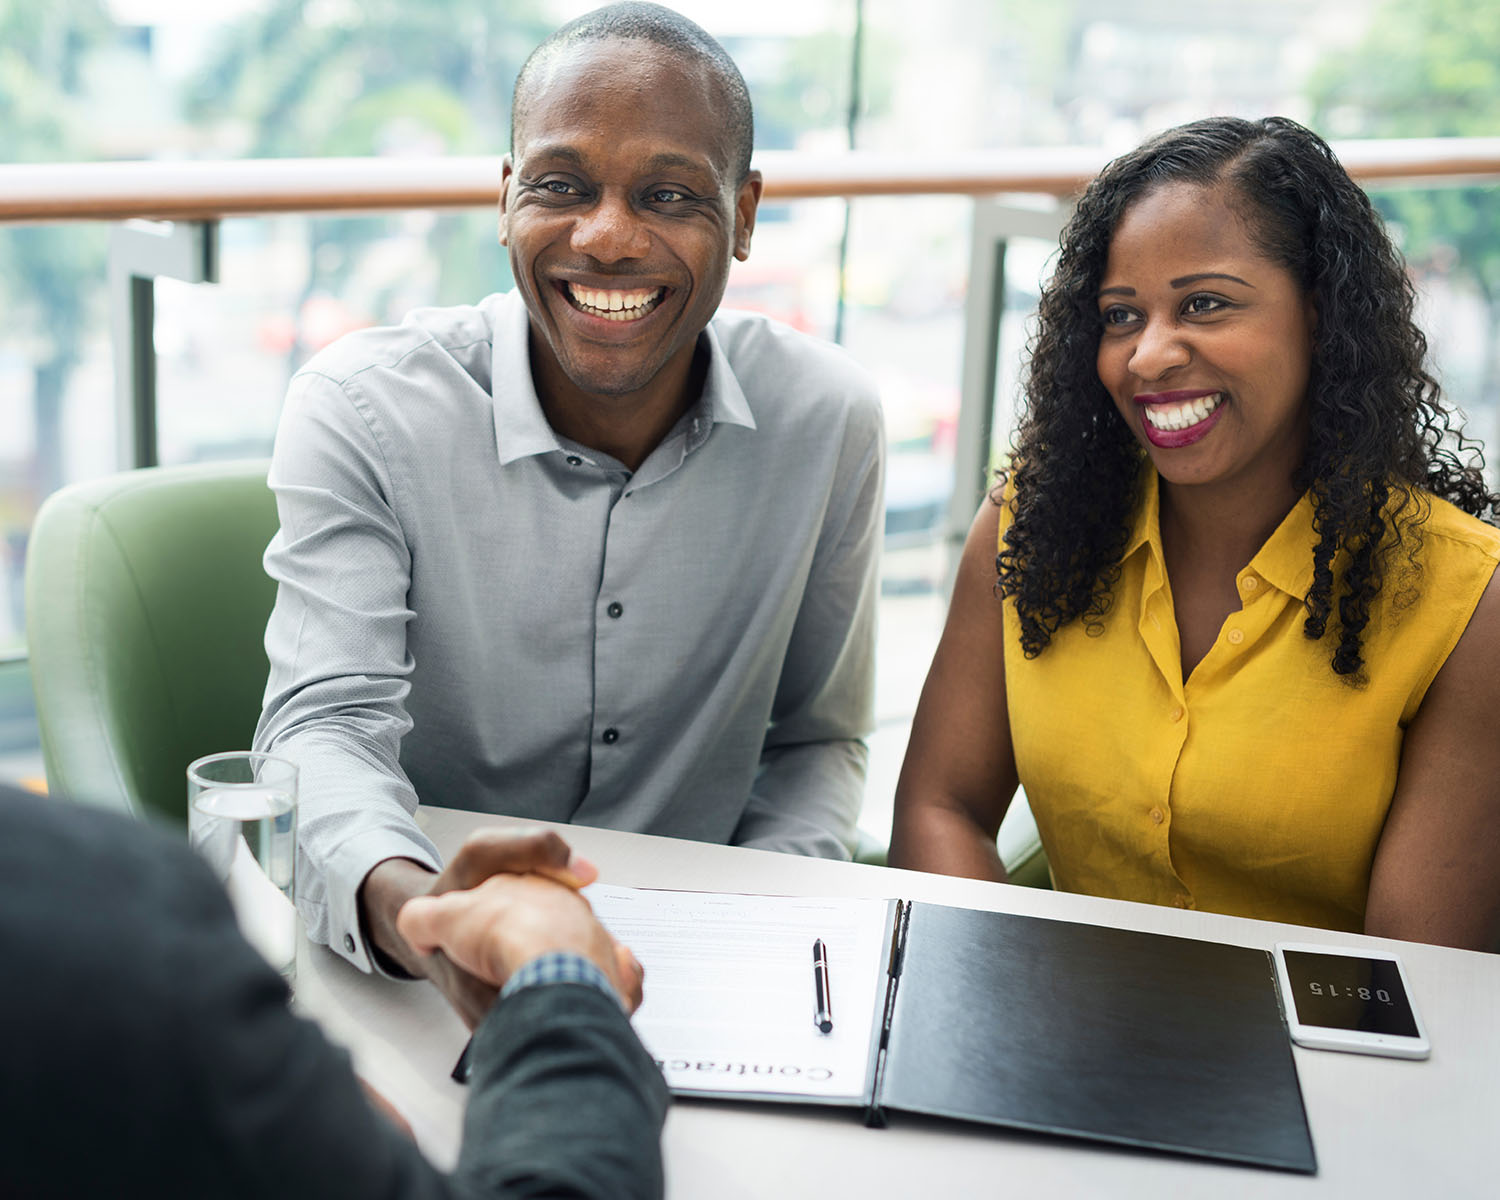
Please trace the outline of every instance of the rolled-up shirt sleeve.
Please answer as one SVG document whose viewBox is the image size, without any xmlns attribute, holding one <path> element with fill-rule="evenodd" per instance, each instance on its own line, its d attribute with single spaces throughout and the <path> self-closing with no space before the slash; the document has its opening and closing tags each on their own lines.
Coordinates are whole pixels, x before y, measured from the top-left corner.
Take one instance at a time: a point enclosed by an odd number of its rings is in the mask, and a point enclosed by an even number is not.
<svg viewBox="0 0 1500 1200">
<path fill-rule="evenodd" d="M 375 412 L 361 402 L 358 388 L 306 370 L 292 380 L 268 479 L 277 501 L 281 527 L 265 554 L 265 568 L 279 587 L 264 641 L 271 668 L 254 747 L 294 761 L 300 769 L 296 900 L 311 939 L 329 945 L 365 971 L 374 965 L 359 928 L 356 891 L 370 869 L 385 858 L 406 857 L 438 870 L 441 856 L 413 821 L 418 796 L 399 763 L 400 741 L 413 725 L 405 707 L 413 663 L 407 645 L 411 553 L 401 526 L 391 476 L 381 451 Z"/>
<path fill-rule="evenodd" d="M 782 668 L 752 792 L 733 839 L 736 844 L 823 857 L 848 858 L 853 850 L 855 823 L 862 805 L 868 753 L 864 739 L 873 727 L 875 638 L 884 514 L 884 427 L 878 401 L 874 395 L 851 408 L 840 467 Z"/>
</svg>

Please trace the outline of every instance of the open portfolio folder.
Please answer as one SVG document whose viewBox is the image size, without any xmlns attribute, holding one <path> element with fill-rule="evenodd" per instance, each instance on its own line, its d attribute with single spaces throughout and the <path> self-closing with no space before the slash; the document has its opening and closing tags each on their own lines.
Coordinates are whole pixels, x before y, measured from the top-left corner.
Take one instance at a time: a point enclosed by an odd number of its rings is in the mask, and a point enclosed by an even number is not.
<svg viewBox="0 0 1500 1200">
<path fill-rule="evenodd" d="M 1262 950 L 1080 924 L 898 900 L 794 898 L 620 888 L 596 884 L 585 891 L 601 921 L 636 953 L 646 970 L 646 998 L 633 1023 L 677 1095 L 862 1107 L 870 1124 L 883 1124 L 888 1111 L 926 1114 L 1308 1172 L 1316 1167 L 1289 1039 L 1275 992 L 1271 958 Z M 832 1029 L 823 1033 L 815 1019 L 814 942 L 825 946 Z"/>
</svg>

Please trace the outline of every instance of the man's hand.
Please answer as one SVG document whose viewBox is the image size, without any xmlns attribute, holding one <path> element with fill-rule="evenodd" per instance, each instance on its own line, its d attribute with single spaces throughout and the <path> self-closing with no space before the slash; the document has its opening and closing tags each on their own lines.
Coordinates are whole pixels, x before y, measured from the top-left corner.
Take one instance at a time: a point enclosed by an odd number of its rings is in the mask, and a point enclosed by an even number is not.
<svg viewBox="0 0 1500 1200">
<path fill-rule="evenodd" d="M 548 952 L 567 951 L 588 958 L 604 972 L 631 1013 L 642 1000 L 642 971 L 634 957 L 599 924 L 586 900 L 570 887 L 541 876 L 495 875 L 471 889 L 413 898 L 402 907 L 396 922 L 406 943 L 419 953 L 443 952 L 450 965 L 498 989 L 522 965 Z"/>
<path fill-rule="evenodd" d="M 541 874 L 574 889 L 585 887 L 597 878 L 597 869 L 591 862 L 574 854 L 566 842 L 555 832 L 520 832 L 497 829 L 482 829 L 471 833 L 430 888 L 430 894 L 471 889 L 490 877 L 499 874 Z"/>
<path fill-rule="evenodd" d="M 470 1028 L 476 1028 L 495 1000 L 496 988 L 452 963 L 441 951 L 427 955 L 412 949 L 397 927 L 397 914 L 411 898 L 469 889 L 497 874 L 542 874 L 572 889 L 588 885 L 598 875 L 595 866 L 573 854 L 565 841 L 554 832 L 521 833 L 487 828 L 471 834 L 440 875 L 411 860 L 399 858 L 384 860 L 371 870 L 360 887 L 358 902 L 367 935 L 376 951 L 414 976 L 430 978 Z"/>
</svg>

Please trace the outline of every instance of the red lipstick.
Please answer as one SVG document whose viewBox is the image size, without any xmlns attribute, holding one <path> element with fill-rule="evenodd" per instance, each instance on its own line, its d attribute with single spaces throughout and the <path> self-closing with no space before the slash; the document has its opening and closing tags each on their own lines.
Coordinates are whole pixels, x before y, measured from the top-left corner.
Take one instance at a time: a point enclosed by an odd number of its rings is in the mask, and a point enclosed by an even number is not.
<svg viewBox="0 0 1500 1200">
<path fill-rule="evenodd" d="M 1184 390 L 1156 393 L 1140 393 L 1132 398 L 1141 411 L 1141 426 L 1145 437 L 1152 445 L 1166 449 L 1180 448 L 1196 443 L 1208 434 L 1221 416 L 1225 403 L 1222 393 L 1214 389 Z M 1149 409 L 1159 407 L 1177 407 L 1197 399 L 1217 395 L 1222 398 L 1209 414 L 1191 425 L 1177 429 L 1167 429 L 1155 427 L 1146 414 Z"/>
</svg>

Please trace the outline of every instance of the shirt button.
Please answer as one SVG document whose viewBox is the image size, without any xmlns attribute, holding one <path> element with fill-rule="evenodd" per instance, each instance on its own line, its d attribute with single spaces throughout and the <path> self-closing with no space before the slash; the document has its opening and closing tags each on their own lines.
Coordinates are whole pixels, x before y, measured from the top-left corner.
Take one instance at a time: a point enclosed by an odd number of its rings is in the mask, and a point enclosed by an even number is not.
<svg viewBox="0 0 1500 1200">
<path fill-rule="evenodd" d="M 622 616 L 623 612 L 623 606 L 618 602 L 612 602 L 607 609 L 608 616 L 616 619 Z"/>
<path fill-rule="evenodd" d="M 1241 582 L 1242 589 L 1247 592 L 1254 592 L 1258 586 L 1258 581 L 1256 577 L 1252 576 L 1246 576 Z"/>
<path fill-rule="evenodd" d="M 1158 807 L 1154 807 L 1150 812 L 1150 817 L 1153 823 L 1160 825 L 1164 818 L 1164 812 Z"/>
<path fill-rule="evenodd" d="M 1185 708 L 1178 706 L 1172 709 L 1169 715 L 1172 722 L 1176 723 L 1181 721 L 1185 715 Z"/>
<path fill-rule="evenodd" d="M 611 727 L 604 730 L 602 735 L 602 739 L 605 744 L 611 745 L 615 743 L 619 740 L 619 731 L 615 728 Z"/>
<path fill-rule="evenodd" d="M 580 456 L 574 455 L 569 455 L 566 459 L 567 464 L 575 467 L 581 465 L 583 461 Z"/>
<path fill-rule="evenodd" d="M 354 953 L 356 944 L 354 937 L 350 934 L 346 933 L 343 939 L 343 945 L 347 953 Z"/>
<path fill-rule="evenodd" d="M 1241 629 L 1233 628 L 1228 631 L 1227 636 L 1227 641 L 1233 645 L 1240 645 L 1244 639 L 1244 633 Z"/>
</svg>

